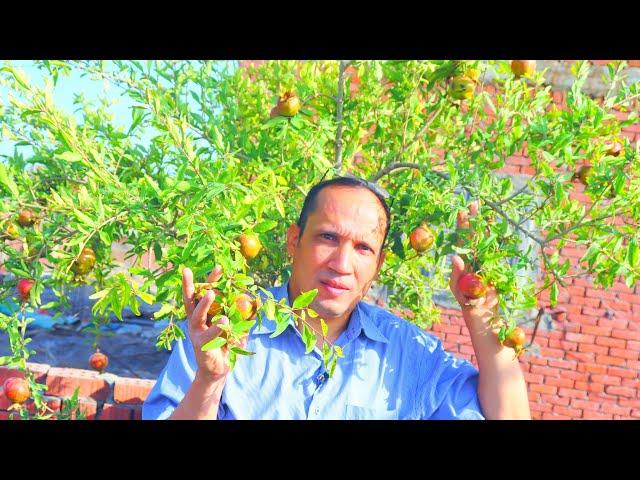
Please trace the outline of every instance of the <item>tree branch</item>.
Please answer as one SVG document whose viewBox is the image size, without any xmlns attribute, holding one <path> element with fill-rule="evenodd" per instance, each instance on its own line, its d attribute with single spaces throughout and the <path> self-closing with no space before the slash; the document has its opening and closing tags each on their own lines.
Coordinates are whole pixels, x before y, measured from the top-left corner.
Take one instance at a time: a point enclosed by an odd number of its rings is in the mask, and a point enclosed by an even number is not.
<svg viewBox="0 0 640 480">
<path fill-rule="evenodd" d="M 344 95 L 344 80 L 345 72 L 349 62 L 343 60 L 340 61 L 338 82 L 338 93 L 336 101 L 337 106 L 336 121 L 337 126 L 335 148 L 335 167 L 336 174 L 340 172 L 342 168 L 342 123 L 343 117 Z"/>
</svg>

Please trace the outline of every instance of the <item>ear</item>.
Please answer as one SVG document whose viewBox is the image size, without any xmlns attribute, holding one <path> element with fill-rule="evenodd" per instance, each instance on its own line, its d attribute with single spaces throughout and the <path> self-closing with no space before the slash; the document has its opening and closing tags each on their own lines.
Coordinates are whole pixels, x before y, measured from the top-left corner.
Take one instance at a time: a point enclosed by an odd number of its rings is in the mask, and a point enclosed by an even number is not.
<svg viewBox="0 0 640 480">
<path fill-rule="evenodd" d="M 299 241 L 300 233 L 300 229 L 297 224 L 293 224 L 288 227 L 287 233 L 287 251 L 290 257 L 293 257 Z"/>
</svg>

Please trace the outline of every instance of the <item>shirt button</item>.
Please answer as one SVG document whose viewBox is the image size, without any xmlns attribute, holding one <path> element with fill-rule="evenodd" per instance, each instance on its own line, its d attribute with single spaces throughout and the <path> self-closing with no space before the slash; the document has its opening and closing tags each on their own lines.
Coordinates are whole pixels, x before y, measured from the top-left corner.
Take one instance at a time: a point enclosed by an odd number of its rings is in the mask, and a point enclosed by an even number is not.
<svg viewBox="0 0 640 480">
<path fill-rule="evenodd" d="M 317 407 L 315 409 L 315 414 L 318 415 L 320 411 L 320 409 L 321 408 Z"/>
</svg>

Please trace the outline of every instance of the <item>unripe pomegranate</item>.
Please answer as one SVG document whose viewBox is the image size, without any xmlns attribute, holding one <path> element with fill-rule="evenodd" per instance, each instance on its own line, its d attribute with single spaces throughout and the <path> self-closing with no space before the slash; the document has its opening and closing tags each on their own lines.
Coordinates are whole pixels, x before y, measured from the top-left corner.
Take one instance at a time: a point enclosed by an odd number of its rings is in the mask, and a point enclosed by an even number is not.
<svg viewBox="0 0 640 480">
<path fill-rule="evenodd" d="M 536 60 L 512 60 L 511 64 L 511 68 L 512 72 L 516 77 L 525 76 L 529 77 L 535 72 L 536 68 Z"/>
<path fill-rule="evenodd" d="M 34 281 L 29 279 L 21 278 L 17 284 L 17 288 L 20 299 L 24 302 L 28 301 L 30 297 L 30 291 L 34 285 Z"/>
<path fill-rule="evenodd" d="M 21 404 L 25 402 L 30 396 L 30 391 L 28 383 L 25 379 L 17 377 L 10 377 L 4 382 L 3 387 L 5 396 L 14 404 Z"/>
<path fill-rule="evenodd" d="M 102 372 L 108 365 L 108 356 L 103 353 L 97 351 L 91 355 L 89 359 L 89 363 L 92 369 Z"/>
<path fill-rule="evenodd" d="M 238 239 L 240 246 L 240 250 L 242 254 L 247 260 L 253 258 L 258 255 L 262 247 L 258 237 L 256 235 L 248 234 L 242 234 Z"/>
<path fill-rule="evenodd" d="M 433 233 L 426 225 L 422 225 L 414 229 L 410 236 L 410 243 L 412 247 L 416 252 L 421 253 L 427 251 L 431 247 L 433 243 L 435 238 Z"/>
<path fill-rule="evenodd" d="M 294 91 L 287 91 L 281 96 L 277 105 L 277 114 L 287 117 L 292 117 L 297 114 L 301 107 L 301 103 L 297 95 Z"/>
<path fill-rule="evenodd" d="M 26 227 L 32 226 L 36 219 L 35 214 L 31 210 L 27 209 L 22 209 L 19 213 L 17 221 L 21 226 Z"/>
<path fill-rule="evenodd" d="M 458 290 L 465 296 L 474 299 L 482 298 L 487 292 L 487 288 L 480 276 L 475 273 L 463 273 L 458 281 Z"/>
</svg>

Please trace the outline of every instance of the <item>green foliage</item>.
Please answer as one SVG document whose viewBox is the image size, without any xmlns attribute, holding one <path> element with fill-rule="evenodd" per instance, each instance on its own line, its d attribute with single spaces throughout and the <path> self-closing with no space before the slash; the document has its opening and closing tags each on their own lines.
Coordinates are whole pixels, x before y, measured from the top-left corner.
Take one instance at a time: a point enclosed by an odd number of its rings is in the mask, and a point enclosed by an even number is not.
<svg viewBox="0 0 640 480">
<path fill-rule="evenodd" d="M 623 127 L 637 122 L 639 85 L 625 83 L 624 62 L 610 65 L 605 81 L 611 87 L 602 103 L 582 92 L 590 69 L 588 62 L 575 62 L 566 108 L 556 109 L 540 70 L 528 79 L 513 77 L 507 61 L 356 61 L 348 63 L 276 61 L 240 68 L 229 62 L 146 61 L 80 62 L 41 61 L 35 63 L 47 75 L 44 87 L 37 87 L 21 69 L 6 61 L 0 69 L 0 84 L 10 92 L 0 111 L 1 140 L 14 143 L 14 153 L 0 161 L 0 234 L 21 208 L 29 208 L 40 218 L 33 227 L 17 226 L 20 240 L 0 242 L 0 251 L 7 256 L 5 267 L 12 275 L 37 279 L 29 304 L 36 307 L 46 285 L 63 295 L 69 285 L 87 283 L 95 286 L 93 314 L 107 323 L 111 313 L 121 320 L 125 306 L 138 313 L 139 302 L 162 304 L 156 319 L 170 319 L 156 346 L 166 348 L 185 334 L 173 321 L 184 317 L 181 278 L 183 266 L 191 268 L 198 283 L 219 263 L 226 274 L 217 287 L 225 290 L 224 306 L 233 325 L 231 342 L 250 329 L 235 311 L 231 300 L 242 291 L 254 294 L 287 279 L 286 228 L 296 220 L 307 190 L 323 176 L 347 172 L 376 182 L 390 193 L 392 220 L 385 264 L 378 281 L 389 288 L 391 308 L 408 308 L 415 313 L 414 323 L 427 327 L 440 318 L 433 294 L 448 288 L 450 255 L 457 252 L 498 288 L 503 315 L 509 320 L 536 305 L 539 292 L 531 278 L 543 266 L 542 289 L 549 289 L 553 304 L 566 277 L 591 274 L 597 286 L 608 287 L 620 276 L 630 287 L 640 280 L 639 234 L 640 204 L 639 151 L 620 135 Z M 106 82 L 134 102 L 129 126 L 115 127 L 106 97 L 92 104 L 80 92 L 75 96 L 76 116 L 67 115 L 53 103 L 53 89 L 73 71 Z M 267 299 L 260 310 L 277 323 L 275 335 L 282 333 L 292 319 L 306 324 L 301 333 L 308 352 L 327 331 L 311 331 L 313 291 L 296 298 L 294 309 Z M 496 95 L 490 95 L 480 82 L 470 100 L 454 100 L 447 94 L 451 77 L 463 74 L 471 67 L 493 79 Z M 16 354 L 9 363 L 24 362 L 30 353 L 24 344 L 24 321 L 17 316 L 0 321 Z M 520 151 L 530 158 L 534 172 L 522 185 L 496 172 Z M 417 257 L 409 253 L 408 234 L 425 221 L 437 236 L 432 250 Z M 303 104 L 295 117 L 269 116 L 280 94 L 293 89 Z M 240 254 L 237 239 L 242 232 L 258 233 L 264 249 L 248 263 Z M 585 190 L 586 204 L 571 197 L 579 185 L 572 175 L 585 162 L 594 168 Z M 455 231 L 457 213 L 465 209 L 472 198 L 480 203 L 480 215 L 471 218 L 468 231 Z M 96 252 L 96 266 L 85 276 L 74 274 L 73 267 L 85 246 Z M 560 261 L 557 251 L 563 247 L 588 247 L 578 264 Z M 127 244 L 130 266 L 115 265 L 110 253 L 113 243 Z M 324 363 L 332 372 L 339 354 L 335 347 L 322 349 Z M 7 278 L 0 288 L 0 300 L 14 296 L 15 281 Z M 607 145 L 617 140 L 623 148 L 619 155 L 610 155 Z M 630 111 L 628 120 L 618 121 L 611 108 Z M 141 260 L 146 252 L 153 252 L 156 269 Z M 248 353 L 233 345 L 231 355 Z"/>
</svg>

